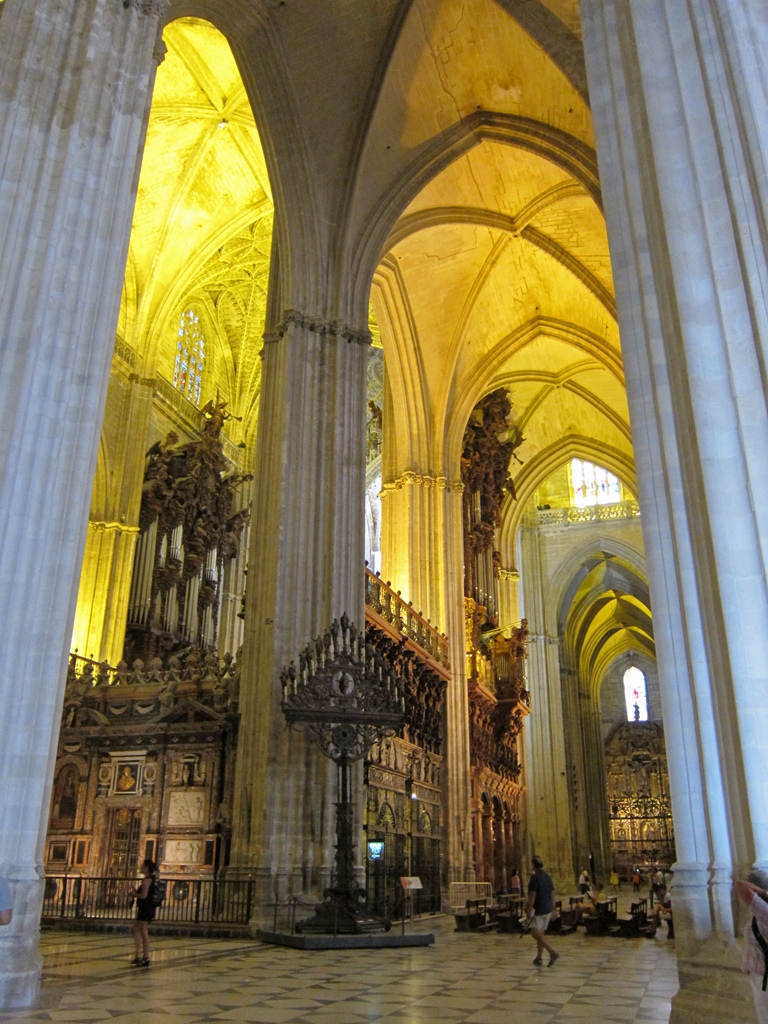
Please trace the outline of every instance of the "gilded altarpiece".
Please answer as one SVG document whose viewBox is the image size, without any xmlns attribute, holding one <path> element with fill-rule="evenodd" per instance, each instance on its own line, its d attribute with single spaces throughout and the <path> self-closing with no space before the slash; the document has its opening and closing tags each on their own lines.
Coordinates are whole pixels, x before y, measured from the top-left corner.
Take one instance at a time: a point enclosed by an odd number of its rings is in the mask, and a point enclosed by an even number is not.
<svg viewBox="0 0 768 1024">
<path fill-rule="evenodd" d="M 615 864 L 620 873 L 629 875 L 634 866 L 653 865 L 671 865 L 675 858 L 675 850 L 666 753 L 662 725 L 655 722 L 627 722 L 616 727 L 607 740 L 605 755 L 607 790 L 610 812 L 611 844 Z"/>
</svg>

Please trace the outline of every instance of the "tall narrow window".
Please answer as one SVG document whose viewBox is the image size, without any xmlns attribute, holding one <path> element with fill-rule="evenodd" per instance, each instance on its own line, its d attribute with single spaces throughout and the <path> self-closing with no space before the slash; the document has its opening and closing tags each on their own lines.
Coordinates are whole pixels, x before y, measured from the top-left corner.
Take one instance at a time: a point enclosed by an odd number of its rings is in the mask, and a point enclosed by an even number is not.
<svg viewBox="0 0 768 1024">
<path fill-rule="evenodd" d="M 613 504 L 621 501 L 621 485 L 617 477 L 604 468 L 587 461 L 577 459 L 573 459 L 571 465 L 571 476 L 574 498 L 574 505 L 581 508 L 599 504 Z"/>
<path fill-rule="evenodd" d="M 173 380 L 174 386 L 192 402 L 197 406 L 200 400 L 205 354 L 205 340 L 198 316 L 192 308 L 183 311 L 180 320 Z"/>
<path fill-rule="evenodd" d="M 645 674 L 638 668 L 633 666 L 625 671 L 623 680 L 627 718 L 628 721 L 648 721 L 648 706 Z"/>
</svg>

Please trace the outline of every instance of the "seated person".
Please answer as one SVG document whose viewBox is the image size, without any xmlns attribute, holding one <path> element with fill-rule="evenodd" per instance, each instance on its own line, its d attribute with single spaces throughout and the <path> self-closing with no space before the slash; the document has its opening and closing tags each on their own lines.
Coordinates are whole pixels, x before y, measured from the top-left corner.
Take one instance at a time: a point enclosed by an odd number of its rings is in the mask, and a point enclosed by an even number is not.
<svg viewBox="0 0 768 1024">
<path fill-rule="evenodd" d="M 583 917 L 588 916 L 597 916 L 598 912 L 598 903 L 606 900 L 607 896 L 600 883 L 597 883 L 595 888 L 591 890 L 587 893 L 587 902 L 574 904 L 572 909 L 575 913 L 575 917 L 576 925 L 580 923 Z"/>
<path fill-rule="evenodd" d="M 656 901 L 650 916 L 657 928 L 663 920 L 672 920 L 671 893 L 663 887 L 657 892 Z"/>
</svg>

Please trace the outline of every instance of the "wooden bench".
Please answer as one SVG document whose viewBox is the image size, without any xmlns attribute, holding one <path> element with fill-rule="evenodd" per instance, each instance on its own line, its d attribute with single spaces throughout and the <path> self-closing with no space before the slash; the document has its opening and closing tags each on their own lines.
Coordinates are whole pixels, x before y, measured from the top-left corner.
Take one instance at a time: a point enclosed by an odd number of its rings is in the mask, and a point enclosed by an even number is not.
<svg viewBox="0 0 768 1024">
<path fill-rule="evenodd" d="M 501 898 L 504 902 L 504 906 L 499 908 L 495 915 L 496 922 L 500 933 L 516 934 L 522 931 L 521 918 L 527 902 L 526 898 L 512 895 L 508 895 Z"/>
<path fill-rule="evenodd" d="M 547 930 L 549 932 L 556 932 L 561 934 L 565 934 L 575 929 L 575 925 L 567 924 L 563 917 L 563 913 L 562 900 L 556 900 L 551 918 Z"/>
<path fill-rule="evenodd" d="M 617 933 L 620 937 L 635 938 L 646 933 L 648 928 L 647 898 L 643 897 L 632 901 L 629 914 L 623 915 L 617 919 L 618 929 Z"/>
<path fill-rule="evenodd" d="M 611 933 L 612 928 L 616 925 L 617 915 L 617 899 L 615 896 L 598 901 L 595 906 L 596 914 L 586 915 L 582 918 L 587 935 L 606 935 Z"/>
<path fill-rule="evenodd" d="M 465 910 L 455 912 L 456 927 L 455 931 L 459 932 L 478 931 L 487 931 L 495 927 L 495 923 L 489 919 L 488 898 L 478 898 L 476 899 L 467 899 Z"/>
<path fill-rule="evenodd" d="M 579 922 L 580 918 L 580 914 L 577 908 L 583 904 L 583 895 L 568 897 L 568 906 L 561 910 L 561 917 L 562 921 L 561 928 L 575 929 Z"/>
</svg>

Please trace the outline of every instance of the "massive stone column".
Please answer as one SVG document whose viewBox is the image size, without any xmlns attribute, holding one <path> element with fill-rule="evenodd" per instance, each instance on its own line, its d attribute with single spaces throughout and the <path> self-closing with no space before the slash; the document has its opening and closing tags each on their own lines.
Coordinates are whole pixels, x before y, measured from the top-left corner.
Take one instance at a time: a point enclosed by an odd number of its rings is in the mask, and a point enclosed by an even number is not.
<svg viewBox="0 0 768 1024">
<path fill-rule="evenodd" d="M 392 394 L 386 379 L 383 424 L 382 559 L 383 576 L 449 639 L 451 674 L 446 701 L 446 731 L 442 772 L 447 851 L 443 858 L 445 881 L 467 881 L 473 873 L 470 807 L 469 738 L 463 586 L 463 562 L 462 487 L 458 469 L 440 474 L 415 469 L 427 455 L 419 452 L 417 442 L 425 443 L 417 426 L 398 400 L 399 414 L 395 412 Z M 407 444 L 396 445 L 396 415 L 400 418 L 399 429 L 409 439 Z"/>
<path fill-rule="evenodd" d="M 556 613 L 546 607 L 543 590 L 544 586 L 540 536 L 536 530 L 523 529 L 521 545 L 521 578 L 523 582 L 523 603 L 521 611 L 529 626 L 527 675 L 531 709 L 523 730 L 524 774 L 526 785 L 526 826 L 528 837 L 528 853 L 542 856 L 560 894 L 573 889 L 572 821 L 568 789 L 569 784 L 564 716 L 563 689 L 561 685 Z"/>
<path fill-rule="evenodd" d="M 369 333 L 342 323 L 288 309 L 281 323 L 265 337 L 248 578 L 243 671 L 240 696 L 241 720 L 236 769 L 231 872 L 256 877 L 260 917 L 275 896 L 328 883 L 333 860 L 336 771 L 334 765 L 315 750 L 302 735 L 287 732 L 281 709 L 280 670 L 298 656 L 299 650 L 345 612 L 362 629 L 364 624 L 364 524 L 366 391 Z"/>
<path fill-rule="evenodd" d="M 127 6 L 108 0 L 16 0 L 4 8 L 0 24 L 0 350 L 0 398 L 4 423 L 0 448 L 0 608 L 2 613 L 0 692 L 3 709 L 0 750 L 0 864 L 10 880 L 14 899 L 14 923 L 0 932 L 0 1005 L 29 1005 L 37 994 L 41 965 L 36 943 L 42 896 L 42 854 L 66 665 L 93 475 L 133 209 L 137 170 L 152 83 L 161 4 L 154 0 L 133 0 Z"/>
<path fill-rule="evenodd" d="M 768 118 L 768 21 L 761 1 L 582 0 L 584 38 L 617 297 L 652 598 L 677 849 L 674 896 L 681 990 L 673 1005 L 673 1020 L 715 1021 L 749 1019 L 743 980 L 736 976 L 731 878 L 768 861 L 768 775 L 764 769 L 768 728 L 768 598 L 766 576 L 768 533 L 768 421 L 766 376 L 768 261 L 766 257 Z"/>
<path fill-rule="evenodd" d="M 446 732 L 442 773 L 444 795 L 447 849 L 444 859 L 446 881 L 467 881 L 472 871 L 469 778 L 469 735 L 463 590 L 462 483 L 457 479 L 407 471 L 383 481 L 382 502 L 382 574 L 449 639 L 451 674 L 446 700 Z M 383 443 L 386 457 L 389 423 L 388 408 L 385 404 Z"/>
</svg>

